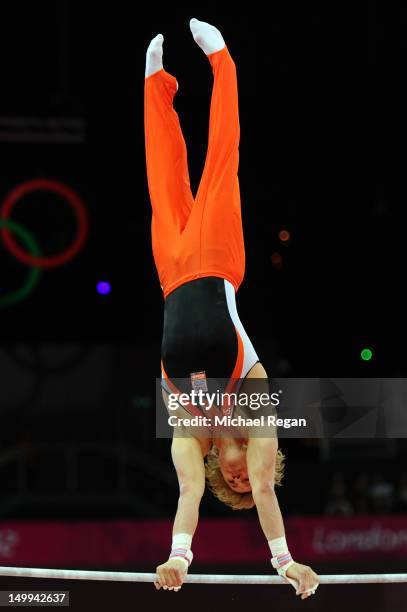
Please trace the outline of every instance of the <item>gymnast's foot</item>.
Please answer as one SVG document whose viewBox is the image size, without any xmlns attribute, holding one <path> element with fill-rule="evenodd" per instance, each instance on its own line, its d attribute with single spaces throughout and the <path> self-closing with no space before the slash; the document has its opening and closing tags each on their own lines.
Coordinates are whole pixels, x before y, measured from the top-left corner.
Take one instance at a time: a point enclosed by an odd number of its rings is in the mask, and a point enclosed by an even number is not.
<svg viewBox="0 0 407 612">
<path fill-rule="evenodd" d="M 163 44 L 164 38 L 162 34 L 158 34 L 155 38 L 152 39 L 148 47 L 146 55 L 146 61 L 145 76 L 146 78 L 151 75 L 160 70 L 163 69 L 163 64 L 162 60 L 163 52 Z"/>
<path fill-rule="evenodd" d="M 225 46 L 225 42 L 219 30 L 215 27 L 206 22 L 200 21 L 196 18 L 190 19 L 190 28 L 195 42 L 199 45 L 206 55 L 209 55 L 221 50 Z"/>
</svg>

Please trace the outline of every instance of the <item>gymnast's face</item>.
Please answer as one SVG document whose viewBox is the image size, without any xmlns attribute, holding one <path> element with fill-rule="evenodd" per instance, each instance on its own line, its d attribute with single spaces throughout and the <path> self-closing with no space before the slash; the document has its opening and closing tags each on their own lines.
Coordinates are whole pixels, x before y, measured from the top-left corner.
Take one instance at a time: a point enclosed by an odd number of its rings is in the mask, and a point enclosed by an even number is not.
<svg viewBox="0 0 407 612">
<path fill-rule="evenodd" d="M 246 456 L 246 451 L 236 440 L 235 443 L 224 445 L 222 444 L 219 453 L 219 467 L 226 482 L 231 489 L 238 493 L 244 493 L 252 491 L 248 476 Z"/>
</svg>

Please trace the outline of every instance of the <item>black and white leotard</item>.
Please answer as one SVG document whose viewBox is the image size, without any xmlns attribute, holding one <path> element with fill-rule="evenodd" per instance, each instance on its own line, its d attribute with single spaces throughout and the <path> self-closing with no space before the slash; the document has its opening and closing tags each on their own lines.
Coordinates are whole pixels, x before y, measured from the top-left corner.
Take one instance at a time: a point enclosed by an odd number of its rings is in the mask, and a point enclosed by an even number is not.
<svg viewBox="0 0 407 612">
<path fill-rule="evenodd" d="M 229 281 L 218 277 L 204 277 L 181 285 L 166 298 L 164 312 L 164 326 L 162 342 L 162 386 L 169 393 L 180 389 L 180 379 L 188 382 L 194 373 L 204 373 L 207 379 L 222 379 L 226 381 L 238 381 L 244 379 L 253 366 L 259 359 L 237 313 L 234 287 Z"/>
</svg>

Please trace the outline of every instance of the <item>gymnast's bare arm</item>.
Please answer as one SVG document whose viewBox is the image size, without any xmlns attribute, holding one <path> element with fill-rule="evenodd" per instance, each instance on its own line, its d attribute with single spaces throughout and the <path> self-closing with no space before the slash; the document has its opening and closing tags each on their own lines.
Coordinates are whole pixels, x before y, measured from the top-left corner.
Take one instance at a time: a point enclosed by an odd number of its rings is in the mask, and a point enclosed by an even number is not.
<svg viewBox="0 0 407 612">
<path fill-rule="evenodd" d="M 204 460 L 202 454 L 201 446 L 198 440 L 192 437 L 174 437 L 172 443 L 172 458 L 177 474 L 179 485 L 179 496 L 178 505 L 173 527 L 173 534 L 182 533 L 194 534 L 198 523 L 200 503 L 204 492 L 205 482 Z M 185 565 L 174 557 L 156 568 L 158 579 L 155 584 L 156 588 L 181 586 L 187 572 Z"/>
<path fill-rule="evenodd" d="M 173 437 L 171 452 L 173 461 L 177 474 L 179 486 L 179 495 L 178 506 L 173 529 L 173 533 L 188 533 L 193 535 L 197 527 L 199 514 L 199 507 L 205 488 L 205 477 L 204 462 L 199 441 L 194 437 L 181 438 Z"/>
<path fill-rule="evenodd" d="M 278 445 L 277 437 L 269 438 L 261 438 L 251 437 L 248 442 L 247 455 L 247 460 L 249 479 L 251 484 L 253 497 L 262 529 L 268 541 L 284 536 L 284 524 L 274 487 L 275 467 Z M 311 568 L 295 562 L 287 571 L 287 577 L 294 579 L 298 582 L 297 594 L 301 595 L 301 599 L 306 599 L 311 593 L 303 593 L 319 582 L 318 577 Z"/>
</svg>

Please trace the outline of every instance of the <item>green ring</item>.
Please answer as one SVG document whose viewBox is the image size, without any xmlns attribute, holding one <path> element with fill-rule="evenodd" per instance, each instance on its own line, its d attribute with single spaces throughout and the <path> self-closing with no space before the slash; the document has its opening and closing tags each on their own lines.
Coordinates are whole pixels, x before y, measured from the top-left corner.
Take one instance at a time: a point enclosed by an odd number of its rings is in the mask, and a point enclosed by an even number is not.
<svg viewBox="0 0 407 612">
<path fill-rule="evenodd" d="M 41 270 L 37 267 L 32 267 L 32 269 L 28 275 L 26 280 L 22 287 L 13 292 L 2 297 L 0 293 L 0 306 L 8 306 L 21 301 L 27 297 L 34 289 L 38 282 L 41 275 Z M 35 240 L 29 232 L 21 225 L 9 219 L 0 219 L 0 228 L 5 227 L 12 230 L 24 243 L 29 250 L 30 254 L 37 256 L 41 255 L 40 250 Z"/>
</svg>

